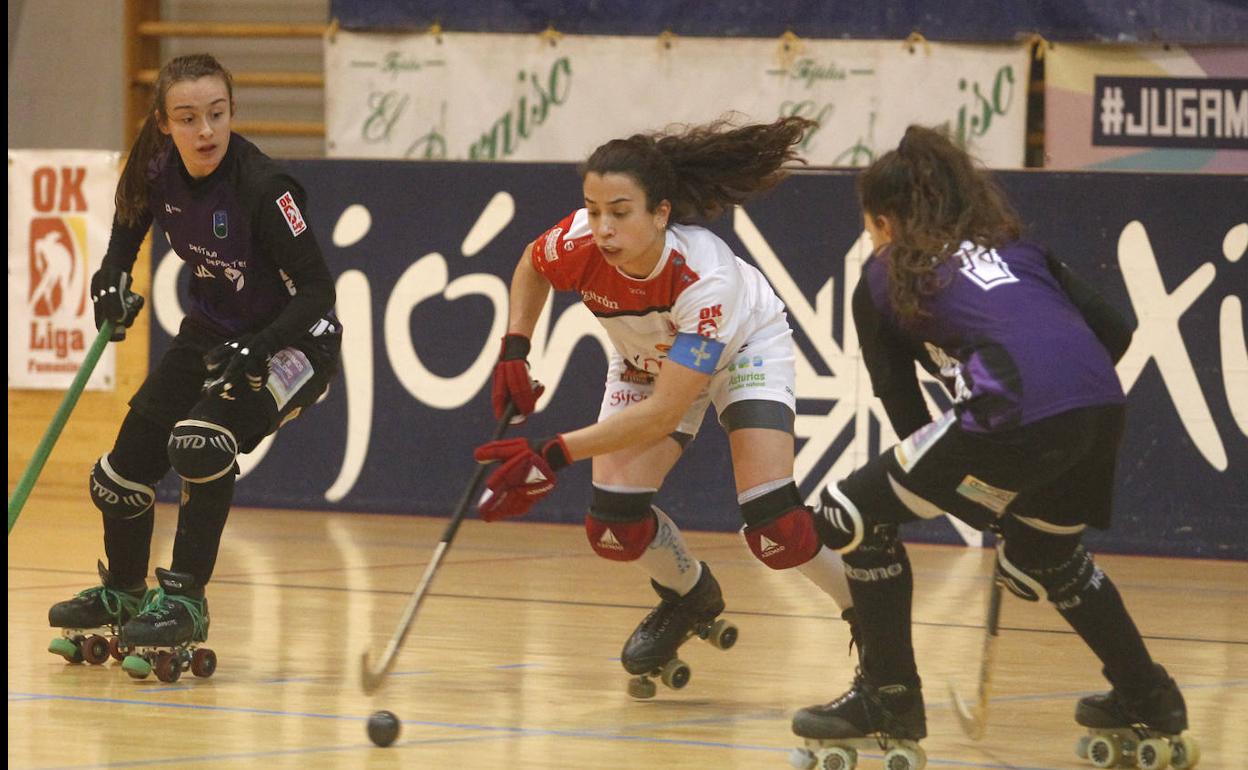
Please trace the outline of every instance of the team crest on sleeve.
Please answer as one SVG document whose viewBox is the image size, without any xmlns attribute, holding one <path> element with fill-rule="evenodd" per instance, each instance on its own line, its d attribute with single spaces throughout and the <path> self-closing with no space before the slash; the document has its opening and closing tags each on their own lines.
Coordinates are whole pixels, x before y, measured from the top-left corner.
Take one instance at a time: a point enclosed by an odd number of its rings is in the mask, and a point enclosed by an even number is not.
<svg viewBox="0 0 1248 770">
<path fill-rule="evenodd" d="M 558 250 L 558 240 L 563 231 L 563 227 L 554 227 L 548 234 L 545 240 L 544 248 L 545 254 L 545 261 L 550 262 L 557 261 L 559 257 Z"/>
<path fill-rule="evenodd" d="M 291 192 L 287 191 L 280 197 L 276 201 L 292 233 L 296 237 L 307 229 L 306 223 L 302 216 L 301 212 L 296 203 Z"/>
</svg>

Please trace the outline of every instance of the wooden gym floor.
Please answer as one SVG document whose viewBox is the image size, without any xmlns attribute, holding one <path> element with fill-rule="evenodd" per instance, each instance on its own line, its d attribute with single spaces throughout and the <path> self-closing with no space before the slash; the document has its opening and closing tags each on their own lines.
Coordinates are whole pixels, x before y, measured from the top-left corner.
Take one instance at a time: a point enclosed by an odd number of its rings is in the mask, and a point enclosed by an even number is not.
<svg viewBox="0 0 1248 770">
<path fill-rule="evenodd" d="M 618 649 L 656 599 L 638 570 L 594 557 L 579 527 L 526 523 L 464 524 L 385 687 L 374 698 L 361 694 L 359 656 L 367 648 L 380 655 L 444 528 L 444 519 L 240 509 L 231 515 L 209 597 L 218 670 L 212 679 L 132 680 L 116 665 L 70 665 L 48 652 L 47 607 L 96 582 L 95 559 L 103 554 L 98 516 L 86 499 L 35 495 L 9 538 L 8 762 L 10 768 L 508 768 L 786 768 L 792 710 L 840 695 L 853 675 L 847 631 L 831 601 L 795 573 L 773 573 L 752 558 L 736 534 L 686 533 L 694 552 L 713 566 L 740 632 L 739 644 L 725 653 L 695 640 L 681 650 L 694 671 L 689 687 L 642 702 L 627 697 Z M 1089 767 L 1072 754 L 1079 731 L 1071 719 L 1076 698 L 1105 688 L 1095 660 L 1050 607 L 1006 597 L 988 733 L 980 744 L 963 738 L 948 702 L 945 685 L 952 680 L 968 698 L 975 692 L 990 551 L 911 545 L 916 578 L 914 632 L 927 703 L 930 768 L 1008 768 L 1036 770 Z M 1248 768 L 1248 563 L 1102 556 L 1097 561 L 1115 578 L 1153 652 L 1184 689 L 1204 768 Z M 402 735 L 390 749 L 375 748 L 365 736 L 365 719 L 376 709 L 392 709 L 403 721 Z M 151 566 L 168 566 L 176 511 L 160 506 Z M 878 751 L 858 765 L 879 768 Z"/>
</svg>

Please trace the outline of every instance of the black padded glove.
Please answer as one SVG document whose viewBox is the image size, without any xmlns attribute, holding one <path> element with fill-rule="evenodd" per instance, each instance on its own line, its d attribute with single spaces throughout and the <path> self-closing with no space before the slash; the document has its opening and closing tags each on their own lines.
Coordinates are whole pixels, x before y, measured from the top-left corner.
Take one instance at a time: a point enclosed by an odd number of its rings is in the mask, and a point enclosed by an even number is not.
<svg viewBox="0 0 1248 770">
<path fill-rule="evenodd" d="M 204 356 L 204 361 L 209 374 L 213 379 L 206 384 L 205 391 L 210 395 L 218 395 L 223 398 L 232 399 L 244 384 L 252 391 L 259 391 L 266 383 L 270 372 L 269 363 L 272 353 L 260 335 L 244 337 L 224 343 L 208 351 Z"/>
<path fill-rule="evenodd" d="M 98 331 L 106 320 L 112 321 L 114 326 L 110 341 L 120 341 L 125 339 L 126 329 L 132 325 L 144 303 L 144 297 L 128 290 L 133 280 L 128 272 L 104 263 L 92 276 L 90 284 L 90 297 L 93 304 L 95 325 Z"/>
</svg>

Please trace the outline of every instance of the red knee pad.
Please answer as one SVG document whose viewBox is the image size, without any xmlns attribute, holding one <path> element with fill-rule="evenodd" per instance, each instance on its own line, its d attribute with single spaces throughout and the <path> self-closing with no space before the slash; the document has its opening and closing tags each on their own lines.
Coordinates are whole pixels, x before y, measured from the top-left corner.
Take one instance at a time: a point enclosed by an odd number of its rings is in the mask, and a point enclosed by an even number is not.
<svg viewBox="0 0 1248 770">
<path fill-rule="evenodd" d="M 586 529 L 589 542 L 594 551 L 603 558 L 619 561 L 632 561 L 639 558 L 654 539 L 657 527 L 657 518 L 651 513 L 642 520 L 628 522 L 605 522 L 590 515 L 586 517 Z"/>
<path fill-rule="evenodd" d="M 742 532 L 752 553 L 768 567 L 778 570 L 796 567 L 812 560 L 822 546 L 813 524 L 811 511 L 804 506 L 793 509 L 763 526 L 755 528 L 746 527 Z"/>
</svg>

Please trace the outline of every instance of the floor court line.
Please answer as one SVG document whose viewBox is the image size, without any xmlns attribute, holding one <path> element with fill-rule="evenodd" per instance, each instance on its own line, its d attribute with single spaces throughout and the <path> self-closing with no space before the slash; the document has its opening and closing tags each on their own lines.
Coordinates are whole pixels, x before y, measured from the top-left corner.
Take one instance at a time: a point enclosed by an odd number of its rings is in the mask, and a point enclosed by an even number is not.
<svg viewBox="0 0 1248 770">
<path fill-rule="evenodd" d="M 428 598 L 458 599 L 480 601 L 513 602 L 565 606 L 576 606 L 600 609 L 633 609 L 648 611 L 654 608 L 649 605 L 545 599 L 529 597 L 508 597 L 488 595 L 429 592 Z M 409 596 L 411 592 L 405 590 L 385 589 L 354 589 L 343 586 L 324 586 L 284 583 L 267 583 L 243 580 L 219 578 L 213 582 L 219 584 L 301 590 L 326 591 L 378 595 Z M 837 615 L 778 613 L 748 610 L 733 610 L 727 613 L 734 616 L 813 620 L 841 621 Z M 1216 639 L 1143 634 L 1145 641 L 1161 641 L 1248 646 L 1248 640 Z M 1074 635 L 1074 630 L 1058 628 L 1051 629 L 1009 626 L 1003 626 L 999 628 L 1003 632 L 1066 635 Z M 982 629 L 981 625 L 973 623 L 944 623 L 914 620 L 912 625 L 925 627 L 971 629 Z M 20 588 L 9 588 L 10 591 L 30 590 L 34 587 Z"/>
<path fill-rule="evenodd" d="M 531 737 L 555 737 L 710 748 L 777 754 L 788 754 L 791 749 L 757 745 L 631 735 L 608 731 L 505 727 L 402 720 L 403 725 L 483 731 L 492 734 L 455 738 L 412 739 L 398 742 L 388 750 L 440 743 L 461 742 L 465 743 Z M 353 744 L 348 746 L 320 747 L 273 751 L 174 757 L 93 764 L 39 768 L 38 770 L 103 770 L 107 768 L 142 767 L 169 764 L 178 765 L 269 757 L 304 755 L 316 753 L 377 750 L 369 744 Z M 1050 767 L 948 760 L 929 756 L 927 764 L 931 766 L 965 767 L 986 770 L 1058 770 Z M 114 703 L 133 703 L 129 701 L 78 696 L 56 696 L 62 699 Z M 317 716 L 361 721 L 365 718 L 291 713 L 295 716 Z M 197 707 L 190 704 L 178 704 L 185 708 L 200 708 L 217 711 L 239 710 L 226 707 Z M 252 713 L 284 713 L 253 709 L 240 709 Z M 882 756 L 862 751 L 861 756 L 878 759 Z M 149 705 L 175 705 L 171 704 L 144 704 Z"/>
</svg>

